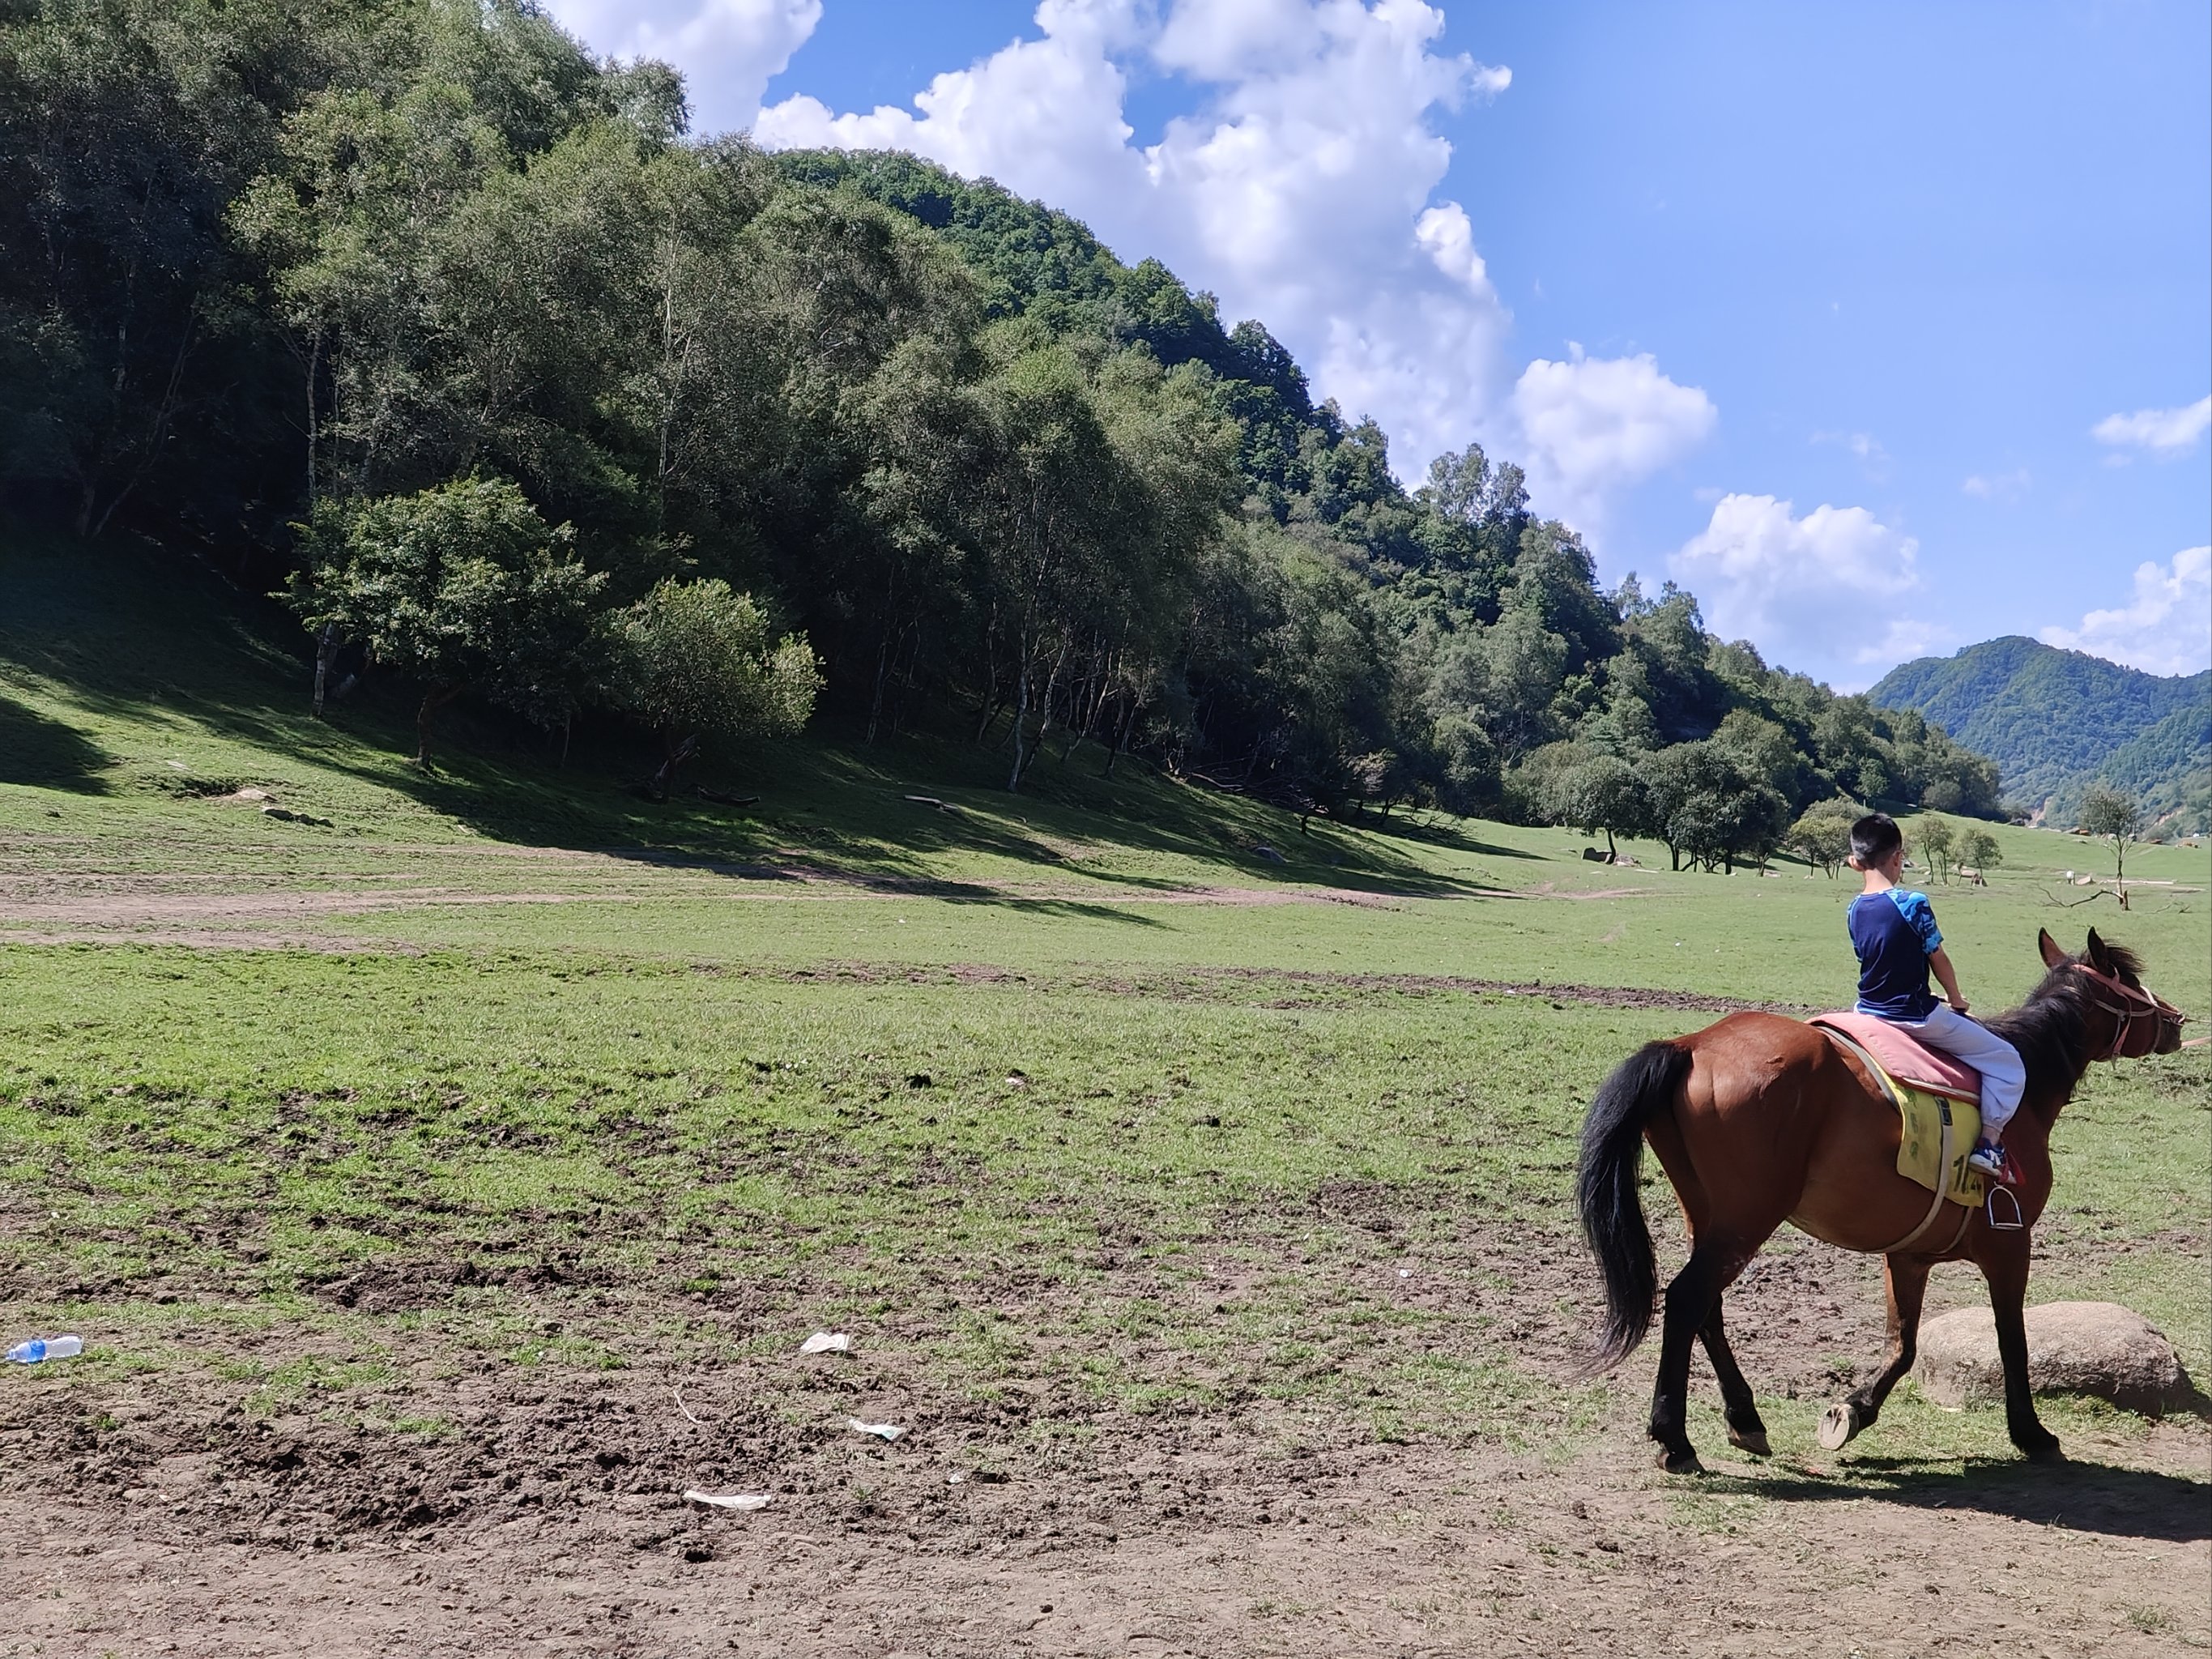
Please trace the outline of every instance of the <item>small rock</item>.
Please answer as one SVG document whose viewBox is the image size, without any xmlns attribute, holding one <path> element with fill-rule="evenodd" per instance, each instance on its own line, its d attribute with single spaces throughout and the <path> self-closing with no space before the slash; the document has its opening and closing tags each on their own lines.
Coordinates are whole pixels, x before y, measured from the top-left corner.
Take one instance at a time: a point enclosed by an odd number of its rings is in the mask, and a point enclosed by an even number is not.
<svg viewBox="0 0 2212 1659">
<path fill-rule="evenodd" d="M 2060 1302 L 2028 1308 L 2026 1317 L 2031 1388 L 2038 1393 L 2068 1392 L 2095 1395 L 2130 1410 L 2155 1416 L 2190 1402 L 2196 1394 L 2169 1340 L 2136 1313 L 2116 1303 Z M 1923 1393 L 1937 1405 L 1951 1408 L 2003 1399 L 2003 1384 L 1992 1312 L 1985 1306 L 1958 1310 L 1922 1325 L 1916 1375 Z"/>
</svg>

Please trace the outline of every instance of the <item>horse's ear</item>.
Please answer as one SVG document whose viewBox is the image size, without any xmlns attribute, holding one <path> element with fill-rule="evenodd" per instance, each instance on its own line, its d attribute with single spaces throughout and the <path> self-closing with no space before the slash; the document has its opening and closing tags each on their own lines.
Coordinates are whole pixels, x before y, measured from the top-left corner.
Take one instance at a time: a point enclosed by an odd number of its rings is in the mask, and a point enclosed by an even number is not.
<svg viewBox="0 0 2212 1659">
<path fill-rule="evenodd" d="M 2110 973 L 2112 969 L 2105 944 L 2093 927 L 2087 933 L 2086 954 L 2093 965 L 2101 971 Z"/>
<path fill-rule="evenodd" d="M 2039 947 L 2041 957 L 2048 968 L 2057 969 L 2067 960 L 2066 954 L 2045 928 L 2039 931 Z"/>
</svg>

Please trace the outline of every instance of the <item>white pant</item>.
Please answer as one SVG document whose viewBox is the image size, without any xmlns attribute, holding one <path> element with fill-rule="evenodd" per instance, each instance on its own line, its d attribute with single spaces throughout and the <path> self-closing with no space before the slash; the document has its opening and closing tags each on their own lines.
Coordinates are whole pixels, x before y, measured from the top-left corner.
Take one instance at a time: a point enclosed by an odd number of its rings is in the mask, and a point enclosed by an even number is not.
<svg viewBox="0 0 2212 1659">
<path fill-rule="evenodd" d="M 1930 1048 L 1940 1049 L 1978 1071 L 1981 1075 L 1980 1113 L 1984 1136 L 1996 1136 L 2015 1112 L 2024 1091 L 2025 1066 L 2016 1048 L 1977 1022 L 1940 1002 L 1925 1020 L 1918 1022 L 1893 1021 Z"/>
</svg>

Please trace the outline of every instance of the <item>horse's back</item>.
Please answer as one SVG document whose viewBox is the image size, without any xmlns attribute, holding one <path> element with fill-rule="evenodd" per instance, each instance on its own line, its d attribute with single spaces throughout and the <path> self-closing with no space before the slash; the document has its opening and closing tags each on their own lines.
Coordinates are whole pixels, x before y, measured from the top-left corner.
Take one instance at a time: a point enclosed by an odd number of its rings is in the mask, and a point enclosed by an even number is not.
<svg viewBox="0 0 2212 1659">
<path fill-rule="evenodd" d="M 1692 1070 L 1686 1091 L 1692 1106 L 1728 1118 L 1752 1109 L 1765 1114 L 1796 1103 L 1788 1097 L 1804 1088 L 1838 1060 L 1833 1048 L 1817 1030 L 1801 1021 L 1772 1013 L 1747 1011 L 1733 1013 L 1681 1041 L 1692 1054 Z"/>
<path fill-rule="evenodd" d="M 1809 1233 L 1853 1249 L 1877 1249 L 1902 1235 L 1924 1207 L 1924 1195 L 1895 1172 L 1901 1126 L 1895 1108 L 1844 1052 L 1819 1030 L 1800 1021 L 1769 1013 L 1732 1014 L 1682 1041 L 1693 1058 L 1678 1110 L 1680 1142 L 1707 1213 L 1734 1212 L 1747 1228 L 1787 1218 Z"/>
</svg>

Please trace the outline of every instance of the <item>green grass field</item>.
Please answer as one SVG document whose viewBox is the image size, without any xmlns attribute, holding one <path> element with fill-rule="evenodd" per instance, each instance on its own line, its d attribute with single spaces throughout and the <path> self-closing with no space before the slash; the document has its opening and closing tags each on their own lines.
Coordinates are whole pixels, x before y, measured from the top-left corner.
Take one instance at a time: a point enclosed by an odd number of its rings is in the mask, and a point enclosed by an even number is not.
<svg viewBox="0 0 2212 1659">
<path fill-rule="evenodd" d="M 1568 1381 L 1598 1297 L 1575 1243 L 1568 1188 L 1580 1113 L 1600 1078 L 1635 1045 L 1711 1016 L 1449 983 L 1641 988 L 1813 1006 L 1848 1000 L 1847 883 L 1783 863 L 1768 877 L 1669 873 L 1663 848 L 1636 844 L 1631 869 L 1585 863 L 1576 835 L 1437 817 L 1312 826 L 1079 750 L 1018 799 L 991 787 L 999 762 L 949 738 L 810 745 L 718 761 L 708 775 L 758 807 L 653 806 L 622 791 L 627 762 L 595 746 L 568 768 L 481 731 L 457 730 L 447 770 L 428 780 L 402 763 L 401 709 L 371 701 L 315 723 L 288 635 L 210 577 L 139 554 L 30 544 L 0 553 L 0 1315 L 14 1334 L 82 1329 L 87 1358 L 0 1382 L 35 1401 L 36 1423 L 100 1422 L 118 1399 L 166 1398 L 206 1437 L 242 1419 L 371 1434 L 402 1463 L 453 1436 L 468 1385 L 764 1367 L 814 1328 L 847 1329 L 897 1361 L 901 1407 L 962 1425 L 958 1456 L 976 1468 L 1081 1462 L 1127 1438 L 1237 1418 L 1285 1445 L 1487 1444 L 1555 1461 L 1634 1429 L 1651 1353 L 1609 1383 Z M 2196 1376 L 2212 1374 L 2203 1279 L 2212 1164 L 2207 1050 L 2097 1069 L 2058 1131 L 2060 1179 L 2031 1295 L 2124 1299 L 2171 1334 Z M 2144 954 L 2155 987 L 2200 1020 L 2212 1012 L 2206 848 L 2136 848 L 2130 912 L 2063 873 L 2109 871 L 2109 853 L 2064 836 L 2009 828 L 1989 887 L 1933 890 L 1970 997 L 1999 1007 L 2033 982 L 2039 927 L 2076 949 L 2091 922 Z M 1835 1376 L 1877 1358 L 1876 1268 L 1784 1238 L 1775 1248 L 1847 1310 L 1818 1339 L 1736 1330 L 1782 1453 L 1802 1462 Z M 749 1478 L 844 1488 L 814 1425 L 828 1397 L 809 1381 L 744 1383 L 762 1425 Z M 1999 1413 L 1938 1413 L 1907 1388 L 1861 1451 L 1954 1468 L 2006 1452 Z M 2053 1426 L 2125 1448 L 2145 1431 L 2102 1407 L 2057 1403 Z M 1939 1306 L 1979 1294 L 1965 1269 L 1943 1270 Z M 1692 1432 L 1720 1444 L 1708 1387 Z M 669 1485 L 632 1457 L 621 1481 Z"/>
</svg>

